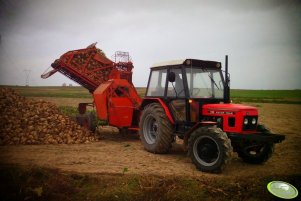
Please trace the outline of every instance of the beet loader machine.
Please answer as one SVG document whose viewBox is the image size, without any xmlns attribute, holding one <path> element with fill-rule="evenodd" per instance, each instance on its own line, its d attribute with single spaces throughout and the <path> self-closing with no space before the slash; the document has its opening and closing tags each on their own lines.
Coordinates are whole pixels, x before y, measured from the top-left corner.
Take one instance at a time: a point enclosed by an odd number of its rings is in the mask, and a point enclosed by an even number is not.
<svg viewBox="0 0 301 201">
<path fill-rule="evenodd" d="M 230 94 L 228 66 L 228 59 L 226 55 L 225 74 L 223 74 L 220 62 L 191 59 L 179 60 L 155 64 L 151 67 L 145 98 L 141 99 L 132 83 L 132 74 L 133 64 L 128 53 L 124 52 L 116 52 L 113 61 L 107 58 L 104 53 L 93 44 L 84 49 L 70 51 L 64 54 L 52 64 L 53 70 L 42 75 L 42 78 L 46 78 L 58 71 L 88 89 L 94 99 L 94 103 L 80 103 L 78 108 L 80 115 L 76 118 L 80 124 L 92 130 L 96 129 L 95 125 L 91 123 L 94 118 L 90 115 L 86 115 L 86 106 L 95 106 L 98 119 L 105 121 L 110 125 L 123 130 L 138 130 L 143 147 L 150 152 L 160 154 L 167 153 L 170 149 L 177 136 L 184 141 L 184 145 L 197 169 L 206 172 L 221 172 L 230 159 L 234 150 L 243 161 L 255 164 L 263 163 L 270 158 L 274 150 L 274 144 L 279 143 L 285 139 L 284 135 L 271 133 L 269 129 L 258 123 L 258 110 L 254 107 L 230 103 Z"/>
</svg>

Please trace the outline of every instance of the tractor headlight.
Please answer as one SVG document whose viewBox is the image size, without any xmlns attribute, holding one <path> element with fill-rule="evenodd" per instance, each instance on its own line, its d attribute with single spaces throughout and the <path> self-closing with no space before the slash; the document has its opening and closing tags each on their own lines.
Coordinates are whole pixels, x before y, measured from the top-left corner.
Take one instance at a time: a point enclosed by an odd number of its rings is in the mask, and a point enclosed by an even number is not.
<svg viewBox="0 0 301 201">
<path fill-rule="evenodd" d="M 246 117 L 244 120 L 244 125 L 247 125 L 248 123 L 248 119 Z"/>
<path fill-rule="evenodd" d="M 257 122 L 256 121 L 256 118 L 252 118 L 252 122 L 251 122 L 254 126 Z"/>
</svg>

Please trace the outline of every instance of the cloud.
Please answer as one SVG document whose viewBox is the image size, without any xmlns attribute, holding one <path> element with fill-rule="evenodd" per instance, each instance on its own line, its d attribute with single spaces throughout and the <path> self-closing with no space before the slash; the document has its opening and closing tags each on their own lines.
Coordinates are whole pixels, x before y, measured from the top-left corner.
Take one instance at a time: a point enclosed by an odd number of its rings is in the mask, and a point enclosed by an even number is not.
<svg viewBox="0 0 301 201">
<path fill-rule="evenodd" d="M 232 88 L 301 88 L 301 84 L 298 77 L 301 73 L 300 65 L 301 45 L 301 25 L 300 1 L 282 1 L 278 0 L 256 1 L 167 1 L 76 1 L 34 1 L 30 0 L 20 1 L 15 0 L 7 1 L 1 1 L 0 22 L 2 41 L 0 48 L 0 84 L 23 84 L 22 72 L 26 68 L 34 69 L 31 77 L 35 79 L 35 85 L 60 85 L 64 82 L 69 83 L 68 79 L 56 74 L 47 81 L 39 79 L 39 72 L 43 72 L 55 59 L 68 50 L 83 48 L 94 42 L 98 41 L 98 47 L 104 50 L 108 56 L 113 55 L 116 50 L 129 51 L 134 61 L 135 68 L 133 76 L 134 84 L 138 86 L 145 86 L 151 64 L 159 61 L 189 57 L 201 59 L 223 61 L 225 53 L 230 55 Z M 280 84 L 279 78 L 286 81 Z"/>
</svg>

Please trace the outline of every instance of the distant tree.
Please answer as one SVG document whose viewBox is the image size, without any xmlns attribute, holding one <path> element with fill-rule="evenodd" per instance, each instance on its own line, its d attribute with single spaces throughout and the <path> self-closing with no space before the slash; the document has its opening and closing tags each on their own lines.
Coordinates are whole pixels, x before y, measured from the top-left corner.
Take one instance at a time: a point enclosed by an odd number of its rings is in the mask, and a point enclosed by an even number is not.
<svg viewBox="0 0 301 201">
<path fill-rule="evenodd" d="M 62 86 L 65 87 L 68 85 L 65 83 L 63 83 Z"/>
<path fill-rule="evenodd" d="M 72 87 L 72 84 L 69 84 L 69 87 Z"/>
</svg>

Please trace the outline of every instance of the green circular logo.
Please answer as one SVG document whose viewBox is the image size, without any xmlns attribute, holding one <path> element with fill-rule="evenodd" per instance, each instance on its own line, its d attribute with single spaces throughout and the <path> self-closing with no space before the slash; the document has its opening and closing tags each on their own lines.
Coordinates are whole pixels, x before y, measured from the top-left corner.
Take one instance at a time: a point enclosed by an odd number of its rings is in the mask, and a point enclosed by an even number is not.
<svg viewBox="0 0 301 201">
<path fill-rule="evenodd" d="M 298 195 L 298 190 L 292 185 L 286 182 L 280 181 L 273 181 L 268 183 L 267 188 L 270 193 L 279 198 L 286 199 L 293 199 L 297 197 Z"/>
</svg>

